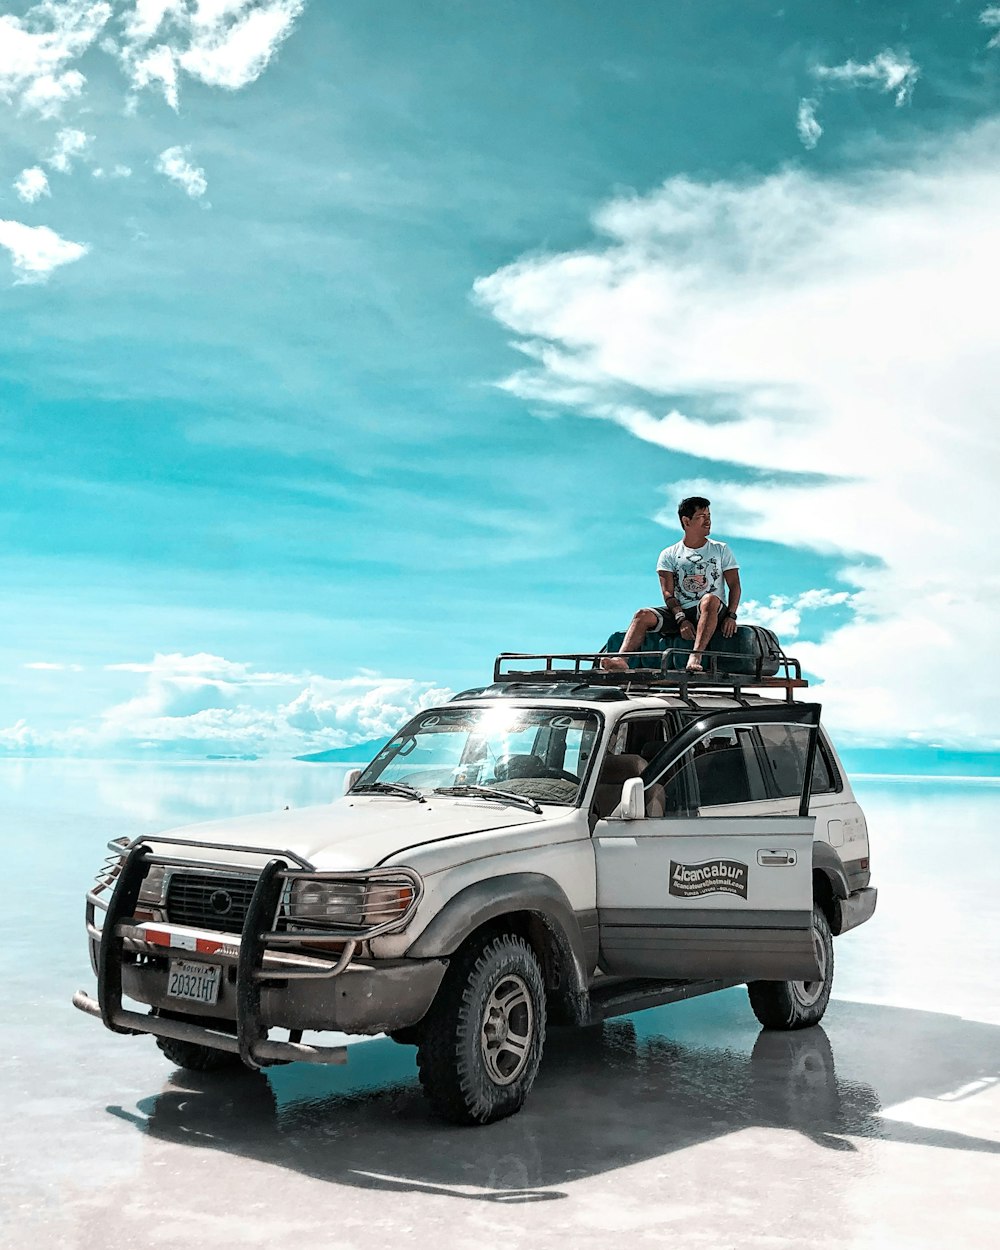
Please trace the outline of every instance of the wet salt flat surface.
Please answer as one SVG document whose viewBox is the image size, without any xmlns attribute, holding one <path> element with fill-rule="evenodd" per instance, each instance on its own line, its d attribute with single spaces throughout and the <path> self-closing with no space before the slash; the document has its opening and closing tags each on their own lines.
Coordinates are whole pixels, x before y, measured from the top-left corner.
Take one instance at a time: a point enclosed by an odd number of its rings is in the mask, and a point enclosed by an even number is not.
<svg viewBox="0 0 1000 1250">
<path fill-rule="evenodd" d="M 146 1038 L 117 1038 L 68 1004 L 74 988 L 94 986 L 83 937 L 83 896 L 109 837 L 243 812 L 325 801 L 340 791 L 342 768 L 233 762 L 167 765 L 0 762 L 0 813 L 8 888 L 3 923 L 2 1102 L 6 1127 L 0 1151 L 0 1246 L 16 1247 L 373 1246 L 390 1240 L 471 1244 L 604 1246 L 621 1242 L 699 1247 L 994 1247 L 1000 1222 L 1000 945 L 1000 787 L 989 782 L 859 779 L 855 786 L 869 818 L 879 909 L 871 923 L 837 941 L 834 998 L 822 1026 L 796 1034 L 763 1034 L 739 989 L 630 1016 L 593 1030 L 551 1032 L 538 1082 L 522 1114 L 485 1130 L 447 1128 L 430 1117 L 416 1078 L 414 1051 L 383 1039 L 351 1039 L 346 1068 L 290 1067 L 201 1078 L 175 1070 Z"/>
</svg>

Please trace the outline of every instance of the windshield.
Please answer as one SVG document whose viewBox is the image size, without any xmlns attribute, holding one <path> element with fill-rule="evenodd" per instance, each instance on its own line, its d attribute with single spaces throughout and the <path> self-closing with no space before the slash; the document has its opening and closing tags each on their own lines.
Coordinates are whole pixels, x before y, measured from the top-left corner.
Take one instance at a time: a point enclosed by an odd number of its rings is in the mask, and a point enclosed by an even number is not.
<svg viewBox="0 0 1000 1250">
<path fill-rule="evenodd" d="M 355 791 L 376 783 L 404 784 L 425 791 L 472 786 L 518 795 L 544 803 L 571 805 L 579 801 L 581 785 L 599 733 L 600 719 L 596 712 L 539 707 L 527 708 L 504 705 L 470 708 L 438 709 L 418 714 L 383 748 L 355 784 Z"/>
</svg>

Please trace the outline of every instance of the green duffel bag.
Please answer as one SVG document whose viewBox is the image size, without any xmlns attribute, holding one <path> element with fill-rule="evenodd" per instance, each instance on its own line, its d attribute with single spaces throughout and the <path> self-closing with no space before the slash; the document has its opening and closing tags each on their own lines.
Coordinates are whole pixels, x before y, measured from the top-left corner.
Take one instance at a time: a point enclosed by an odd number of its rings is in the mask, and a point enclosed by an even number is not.
<svg viewBox="0 0 1000 1250">
<path fill-rule="evenodd" d="M 706 655 L 716 655 L 715 665 L 703 661 L 707 676 L 716 672 L 726 675 L 760 677 L 774 676 L 778 671 L 783 652 L 775 634 L 767 628 L 754 625 L 738 625 L 734 637 L 726 639 L 718 629 L 706 649 Z M 691 641 L 672 636 L 664 641 L 675 653 L 670 658 L 670 666 L 675 670 L 683 669 L 693 645 Z"/>
</svg>

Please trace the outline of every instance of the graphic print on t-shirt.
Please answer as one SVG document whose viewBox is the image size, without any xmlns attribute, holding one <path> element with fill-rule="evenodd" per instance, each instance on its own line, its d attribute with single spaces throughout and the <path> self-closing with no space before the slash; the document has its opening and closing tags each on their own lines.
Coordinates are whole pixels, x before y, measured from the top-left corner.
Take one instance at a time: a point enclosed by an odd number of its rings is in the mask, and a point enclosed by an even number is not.
<svg viewBox="0 0 1000 1250">
<path fill-rule="evenodd" d="M 721 579 L 718 561 L 715 557 L 705 558 L 696 552 L 688 552 L 680 562 L 680 576 L 679 589 L 681 597 L 693 600 L 699 600 L 708 592 L 716 593 Z"/>
</svg>

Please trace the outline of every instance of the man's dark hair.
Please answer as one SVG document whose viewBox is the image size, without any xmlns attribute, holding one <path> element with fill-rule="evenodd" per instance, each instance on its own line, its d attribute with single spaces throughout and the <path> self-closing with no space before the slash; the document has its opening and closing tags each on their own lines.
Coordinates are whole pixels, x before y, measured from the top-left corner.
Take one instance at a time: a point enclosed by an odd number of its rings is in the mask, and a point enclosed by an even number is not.
<svg viewBox="0 0 1000 1250">
<path fill-rule="evenodd" d="M 697 510 L 710 507 L 710 501 L 706 498 L 698 496 L 692 496 L 682 500 L 678 507 L 678 513 L 679 519 L 691 519 Z"/>
</svg>

